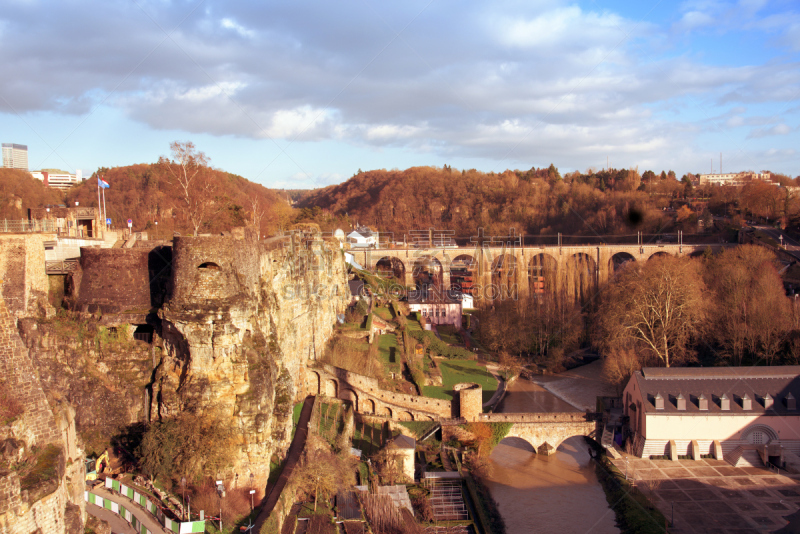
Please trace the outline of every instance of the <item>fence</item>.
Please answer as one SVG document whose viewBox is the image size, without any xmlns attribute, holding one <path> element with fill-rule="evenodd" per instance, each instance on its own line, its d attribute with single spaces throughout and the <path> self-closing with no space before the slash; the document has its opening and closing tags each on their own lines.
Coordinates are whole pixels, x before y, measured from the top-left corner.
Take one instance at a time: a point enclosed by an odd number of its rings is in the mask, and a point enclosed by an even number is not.
<svg viewBox="0 0 800 534">
<path fill-rule="evenodd" d="M 164 524 L 165 530 L 179 534 L 201 533 L 205 531 L 205 521 L 176 522 L 166 517 L 159 505 L 140 493 L 116 480 L 105 478 L 105 488 L 115 491 L 139 505 L 156 518 L 158 522 Z M 85 497 L 87 501 L 117 513 L 136 528 L 142 534 L 150 533 L 129 510 L 114 502 L 85 491 Z M 114 507 L 123 510 L 126 514 L 114 509 Z M 138 525 L 133 522 L 131 518 L 135 519 Z"/>
<path fill-rule="evenodd" d="M 57 233 L 59 229 L 56 224 L 56 221 L 47 219 L 41 220 L 10 220 L 4 219 L 0 224 L 0 232 L 11 233 L 23 233 L 36 232 Z"/>
</svg>

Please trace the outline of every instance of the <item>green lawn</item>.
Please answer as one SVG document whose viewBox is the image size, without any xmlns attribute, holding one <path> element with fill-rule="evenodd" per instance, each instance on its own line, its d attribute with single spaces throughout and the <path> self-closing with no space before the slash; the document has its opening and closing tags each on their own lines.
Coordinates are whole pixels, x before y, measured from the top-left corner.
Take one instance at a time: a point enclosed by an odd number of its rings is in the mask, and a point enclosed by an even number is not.
<svg viewBox="0 0 800 534">
<path fill-rule="evenodd" d="M 378 349 L 379 356 L 384 365 L 387 374 L 391 372 L 400 373 L 402 370 L 400 349 L 397 345 L 397 340 L 395 334 L 382 334 L 378 340 Z"/>
<path fill-rule="evenodd" d="M 393 315 L 391 310 L 387 308 L 383 307 L 377 307 L 372 311 L 381 318 L 387 321 L 391 321 L 393 319 Z"/>
<path fill-rule="evenodd" d="M 422 330 L 420 323 L 417 321 L 414 312 L 406 317 L 407 319 L 407 330 L 412 331 L 418 331 Z"/>
<path fill-rule="evenodd" d="M 441 339 L 446 343 L 450 345 L 463 345 L 463 341 L 461 337 L 456 330 L 454 326 L 450 325 L 441 325 L 437 326 L 437 330 Z"/>
<path fill-rule="evenodd" d="M 452 389 L 455 384 L 466 382 L 476 383 L 482 386 L 483 390 L 483 402 L 488 401 L 493 395 L 498 388 L 497 380 L 481 366 L 474 361 L 468 360 L 448 360 L 446 361 L 438 361 L 439 366 L 442 374 L 443 386 L 425 386 L 423 389 L 423 394 L 428 397 L 437 398 L 447 400 L 453 400 L 453 393 Z"/>
</svg>

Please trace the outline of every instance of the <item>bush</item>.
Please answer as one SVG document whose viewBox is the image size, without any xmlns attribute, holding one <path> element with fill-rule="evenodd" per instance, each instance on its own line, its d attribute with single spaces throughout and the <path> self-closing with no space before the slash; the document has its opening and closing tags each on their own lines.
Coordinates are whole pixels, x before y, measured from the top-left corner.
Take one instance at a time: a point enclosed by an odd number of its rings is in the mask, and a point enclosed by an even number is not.
<svg viewBox="0 0 800 534">
<path fill-rule="evenodd" d="M 142 437 L 142 441 L 136 451 L 137 459 L 142 469 L 154 479 L 159 478 L 163 480 L 184 476 L 191 480 L 199 480 L 204 474 L 219 473 L 229 466 L 235 444 L 235 436 L 229 420 L 225 420 L 210 413 L 198 413 L 182 412 L 173 418 L 151 423 Z"/>
</svg>

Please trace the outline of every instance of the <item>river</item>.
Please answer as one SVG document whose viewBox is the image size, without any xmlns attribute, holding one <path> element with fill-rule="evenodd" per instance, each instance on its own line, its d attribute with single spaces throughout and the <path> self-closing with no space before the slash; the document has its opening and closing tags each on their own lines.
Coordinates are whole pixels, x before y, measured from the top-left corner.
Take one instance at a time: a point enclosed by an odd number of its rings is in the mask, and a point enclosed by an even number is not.
<svg viewBox="0 0 800 534">
<path fill-rule="evenodd" d="M 613 512 L 608 506 L 604 492 L 596 477 L 584 438 L 574 437 L 564 441 L 553 456 L 537 456 L 528 444 L 516 438 L 506 439 L 497 446 L 490 457 L 491 473 L 485 481 L 498 505 L 509 534 L 536 533 L 618 533 Z M 519 380 L 509 387 L 508 392 L 498 412 L 547 411 L 581 411 L 528 380 Z"/>
</svg>

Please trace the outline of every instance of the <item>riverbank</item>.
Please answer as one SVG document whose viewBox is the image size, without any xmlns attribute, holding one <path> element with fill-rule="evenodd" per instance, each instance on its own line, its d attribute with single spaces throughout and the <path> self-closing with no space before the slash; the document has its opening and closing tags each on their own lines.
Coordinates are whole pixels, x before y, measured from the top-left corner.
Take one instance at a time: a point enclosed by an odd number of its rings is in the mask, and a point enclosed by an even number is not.
<svg viewBox="0 0 800 534">
<path fill-rule="evenodd" d="M 554 375 L 535 375 L 531 381 L 539 385 L 563 401 L 582 411 L 595 411 L 597 396 L 616 396 L 616 392 L 612 386 L 606 382 L 602 376 L 602 362 L 598 360 L 591 363 Z"/>
</svg>

